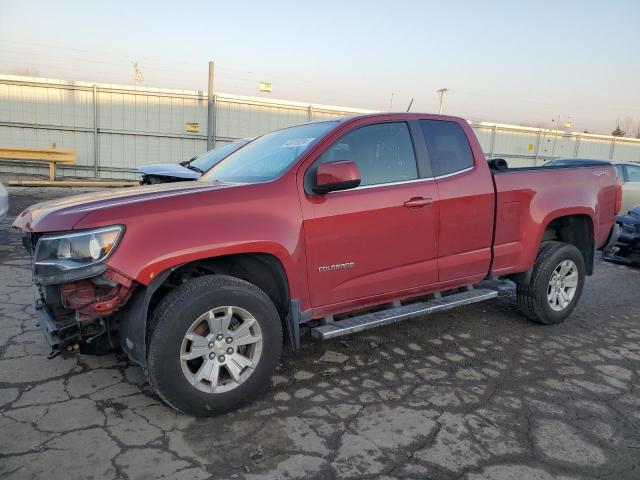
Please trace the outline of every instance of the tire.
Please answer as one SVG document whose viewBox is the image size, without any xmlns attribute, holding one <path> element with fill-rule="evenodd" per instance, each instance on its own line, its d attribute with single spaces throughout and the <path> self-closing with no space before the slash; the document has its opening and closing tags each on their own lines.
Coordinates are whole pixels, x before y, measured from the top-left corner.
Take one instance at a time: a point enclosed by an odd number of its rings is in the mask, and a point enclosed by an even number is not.
<svg viewBox="0 0 640 480">
<path fill-rule="evenodd" d="M 557 241 L 543 242 L 538 254 L 529 283 L 517 283 L 516 293 L 518 305 L 525 316 L 536 322 L 547 325 L 560 323 L 569 316 L 577 304 L 582 293 L 585 280 L 585 266 L 583 256 L 575 246 Z M 570 299 L 563 305 L 572 288 L 564 286 L 573 283 L 572 269 L 567 272 L 571 281 L 558 282 L 559 275 L 571 263 L 575 271 L 575 287 Z M 554 301 L 553 291 L 557 288 Z M 557 276 L 553 277 L 555 271 Z M 551 284 L 553 278 L 555 283 Z"/>
<path fill-rule="evenodd" d="M 195 278 L 171 291 L 154 310 L 149 326 L 148 337 L 148 375 L 151 386 L 166 403 L 177 410 L 195 416 L 212 416 L 233 410 L 253 399 L 266 388 L 280 359 L 282 348 L 282 325 L 276 307 L 263 291 L 251 283 L 229 276 L 215 275 Z M 244 362 L 254 361 L 252 369 Z M 230 318 L 230 323 L 224 328 L 224 323 Z M 241 380 L 234 380 L 232 372 Z M 214 335 L 214 331 L 227 333 Z"/>
<path fill-rule="evenodd" d="M 156 176 L 146 175 L 145 174 L 142 178 L 141 184 L 144 185 L 153 185 L 157 184 L 166 183 L 160 178 Z"/>
</svg>

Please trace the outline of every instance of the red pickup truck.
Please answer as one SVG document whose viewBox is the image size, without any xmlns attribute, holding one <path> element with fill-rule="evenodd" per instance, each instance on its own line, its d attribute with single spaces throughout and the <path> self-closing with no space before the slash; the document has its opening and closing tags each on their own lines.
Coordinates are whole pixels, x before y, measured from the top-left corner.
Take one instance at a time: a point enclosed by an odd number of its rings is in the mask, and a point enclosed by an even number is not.
<svg viewBox="0 0 640 480">
<path fill-rule="evenodd" d="M 490 298 L 498 292 L 473 286 L 487 277 L 505 277 L 517 283 L 517 300 L 525 316 L 544 324 L 561 322 L 575 308 L 587 276 L 593 272 L 595 250 L 615 240 L 614 221 L 622 197 L 613 166 L 509 169 L 504 161 L 487 161 L 470 126 L 461 118 L 406 113 L 369 115 L 295 126 L 263 135 L 232 154 L 196 182 L 163 184 L 70 197 L 32 206 L 15 219 L 14 227 L 26 233 L 25 244 L 33 256 L 34 277 L 40 294 L 36 306 L 39 323 L 53 348 L 52 355 L 77 348 L 86 353 L 101 353 L 118 346 L 145 371 L 153 388 L 171 407 L 196 415 L 209 415 L 231 410 L 256 395 L 268 384 L 285 343 L 299 349 L 301 329 L 322 340 Z"/>
</svg>

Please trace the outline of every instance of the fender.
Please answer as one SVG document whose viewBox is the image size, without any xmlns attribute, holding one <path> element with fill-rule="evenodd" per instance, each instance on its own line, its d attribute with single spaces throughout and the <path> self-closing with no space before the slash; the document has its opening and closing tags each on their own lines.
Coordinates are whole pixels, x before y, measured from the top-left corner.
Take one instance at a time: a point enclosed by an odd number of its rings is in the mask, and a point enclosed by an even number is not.
<svg viewBox="0 0 640 480">
<path fill-rule="evenodd" d="M 150 301 L 154 294 L 169 276 L 173 272 L 185 264 L 179 264 L 158 274 L 147 286 L 140 286 L 132 298 L 117 314 L 119 343 L 121 348 L 128 356 L 130 360 L 144 369 L 146 375 L 147 363 L 147 338 L 149 307 Z M 309 319 L 304 315 L 300 311 L 300 301 L 296 299 L 291 299 L 288 316 L 283 320 L 284 333 L 294 354 L 298 354 L 300 347 L 300 324 Z"/>
<path fill-rule="evenodd" d="M 154 259 L 144 265 L 134 277 L 139 283 L 146 285 L 153 281 L 156 276 L 168 269 L 188 263 L 196 261 L 237 254 L 263 253 L 272 255 L 280 261 L 284 268 L 288 278 L 295 274 L 295 262 L 284 247 L 274 242 L 258 241 L 245 242 L 235 243 L 231 245 L 217 245 L 207 248 L 198 250 L 188 249 L 172 252 Z M 292 292 L 292 297 L 297 293 Z"/>
<path fill-rule="evenodd" d="M 206 188 L 184 194 L 133 203 L 121 202 L 92 212 L 73 228 L 78 229 L 89 229 L 104 225 L 121 224 L 127 229 L 117 248 L 107 260 L 108 265 L 147 287 L 160 273 L 177 265 L 210 258 L 243 253 L 265 253 L 277 258 L 283 266 L 291 283 L 289 287 L 291 298 L 300 298 L 302 303 L 306 303 L 304 285 L 306 276 L 301 212 L 294 175 L 285 175 L 271 182 L 251 184 L 232 184 Z M 199 184 L 208 182 L 190 182 Z"/>
<path fill-rule="evenodd" d="M 586 207 L 574 207 L 572 208 L 566 208 L 555 210 L 546 215 L 541 223 L 541 227 L 538 232 L 535 243 L 538 247 L 529 249 L 529 255 L 526 262 L 529 266 L 529 270 L 522 273 L 528 274 L 533 267 L 536 259 L 539 247 L 543 240 L 544 233 L 552 222 L 560 218 L 579 215 L 587 217 L 590 221 L 591 233 L 591 245 L 590 250 L 592 253 L 590 257 L 584 251 L 582 252 L 585 258 L 585 265 L 587 269 L 587 275 L 593 274 L 593 256 L 595 253 L 595 242 L 593 238 L 594 226 L 594 211 Z"/>
<path fill-rule="evenodd" d="M 152 297 L 155 292 L 163 283 L 173 271 L 179 267 L 179 265 L 167 270 L 156 276 L 153 281 L 146 286 L 140 286 L 131 299 L 117 314 L 119 343 L 123 351 L 127 354 L 131 361 L 142 367 L 146 375 L 147 367 L 147 340 L 146 335 L 149 304 Z"/>
<path fill-rule="evenodd" d="M 134 363 L 146 369 L 147 355 L 147 337 L 149 310 L 150 302 L 154 294 L 174 271 L 191 262 L 236 254 L 264 253 L 273 255 L 280 262 L 285 273 L 285 282 L 291 299 L 289 312 L 283 323 L 285 334 L 288 338 L 294 353 L 299 350 L 299 327 L 300 317 L 299 310 L 300 302 L 291 292 L 292 285 L 290 269 L 295 265 L 288 255 L 284 255 L 282 249 L 273 244 L 267 249 L 263 243 L 260 250 L 249 248 L 257 245 L 253 242 L 234 245 L 230 247 L 204 250 L 187 254 L 179 252 L 169 257 L 164 257 L 153 262 L 140 272 L 139 277 L 148 279 L 147 284 L 141 283 L 131 299 L 118 313 L 118 325 L 119 342 L 122 349 Z M 164 264 L 170 266 L 160 270 Z"/>
</svg>

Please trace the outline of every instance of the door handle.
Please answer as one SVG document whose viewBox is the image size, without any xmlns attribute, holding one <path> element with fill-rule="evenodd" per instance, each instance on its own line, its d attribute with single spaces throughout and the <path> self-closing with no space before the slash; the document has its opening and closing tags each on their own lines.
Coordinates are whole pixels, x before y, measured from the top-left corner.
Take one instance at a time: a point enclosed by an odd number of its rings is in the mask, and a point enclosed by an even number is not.
<svg viewBox="0 0 640 480">
<path fill-rule="evenodd" d="M 421 208 L 425 206 L 430 205 L 434 202 L 432 198 L 415 197 L 409 200 L 404 202 L 404 206 L 410 208 Z"/>
</svg>

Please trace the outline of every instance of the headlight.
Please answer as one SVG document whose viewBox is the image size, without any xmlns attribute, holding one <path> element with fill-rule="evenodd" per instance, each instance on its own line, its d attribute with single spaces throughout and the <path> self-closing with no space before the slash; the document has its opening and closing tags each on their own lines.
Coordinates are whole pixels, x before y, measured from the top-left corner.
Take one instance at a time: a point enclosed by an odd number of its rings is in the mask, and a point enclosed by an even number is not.
<svg viewBox="0 0 640 480">
<path fill-rule="evenodd" d="M 624 223 L 623 221 L 622 226 L 623 230 L 632 233 L 640 232 L 640 226 L 636 224 L 628 223 Z"/>
<path fill-rule="evenodd" d="M 36 283 L 42 284 L 65 283 L 98 275 L 108 268 L 103 262 L 115 248 L 123 232 L 123 226 L 112 226 L 91 230 L 43 236 L 39 240 L 36 247 L 34 257 L 34 275 Z"/>
</svg>

